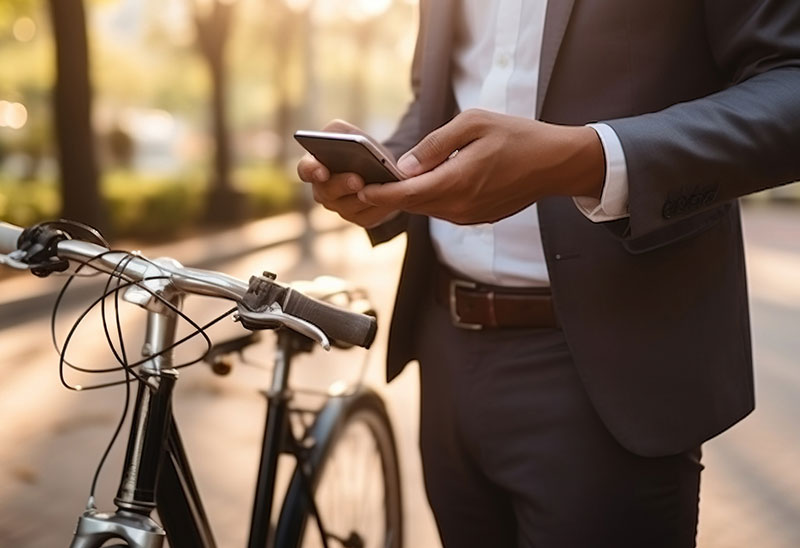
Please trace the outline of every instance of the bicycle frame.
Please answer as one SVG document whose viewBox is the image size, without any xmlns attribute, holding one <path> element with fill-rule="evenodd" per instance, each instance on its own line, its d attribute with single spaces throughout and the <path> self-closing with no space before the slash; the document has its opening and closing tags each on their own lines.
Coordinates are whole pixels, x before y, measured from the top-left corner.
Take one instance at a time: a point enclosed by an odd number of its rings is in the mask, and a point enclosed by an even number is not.
<svg viewBox="0 0 800 548">
<path fill-rule="evenodd" d="M 117 512 L 101 513 L 94 509 L 87 510 L 79 519 L 71 548 L 95 548 L 110 540 L 119 538 L 138 548 L 161 548 L 167 536 L 173 548 L 212 548 L 216 546 L 207 517 L 195 484 L 171 408 L 172 390 L 179 374 L 173 367 L 171 351 L 158 354 L 174 343 L 177 320 L 176 312 L 162 306 L 149 306 L 143 356 L 151 358 L 138 368 L 144 382 L 139 382 L 133 413 L 122 476 L 115 501 Z M 291 360 L 298 349 L 296 336 L 287 331 L 279 333 L 271 387 L 267 394 L 268 404 L 258 477 L 254 498 L 248 546 L 252 548 L 265 548 L 269 540 L 278 457 L 282 450 L 288 423 L 288 405 L 291 398 L 288 383 Z M 164 291 L 163 296 L 176 308 L 181 307 L 183 294 L 176 291 Z M 163 528 L 150 517 L 157 505 Z"/>
<path fill-rule="evenodd" d="M 179 374 L 172 363 L 177 321 L 185 294 L 195 294 L 235 301 L 242 324 L 251 330 L 278 329 L 278 347 L 270 390 L 265 393 L 268 400 L 266 421 L 249 535 L 250 548 L 265 548 L 270 542 L 285 545 L 299 543 L 308 517 L 313 517 L 326 546 L 328 536 L 346 545 L 360 542 L 354 530 L 346 540 L 326 531 L 316 505 L 314 494 L 320 466 L 310 466 L 324 458 L 351 410 L 370 409 L 380 434 L 381 451 L 390 455 L 384 462 L 393 463 L 393 506 L 386 506 L 395 527 L 399 521 L 399 483 L 393 437 L 384 408 L 376 394 L 359 385 L 355 391 L 329 398 L 320 410 L 298 410 L 316 416 L 300 437 L 291 429 L 288 378 L 293 355 L 311 350 L 316 343 L 329 351 L 332 343 L 370 348 L 377 326 L 374 315 L 340 308 L 275 282 L 275 275 L 267 272 L 244 281 L 219 272 L 186 267 L 168 257 L 151 260 L 135 252 L 111 251 L 95 230 L 65 221 L 44 223 L 25 229 L 0 222 L 0 263 L 42 275 L 65 270 L 72 261 L 131 283 L 123 298 L 147 310 L 146 337 L 137 374 L 137 388 L 121 481 L 115 498 L 116 512 L 99 513 L 92 495 L 78 522 L 71 546 L 75 548 L 99 548 L 108 541 L 120 539 L 132 548 L 161 548 L 168 537 L 172 548 L 213 548 L 215 544 L 172 413 L 172 390 Z M 282 452 L 294 455 L 297 464 L 273 535 L 272 518 L 278 457 Z M 154 508 L 160 512 L 163 527 L 150 518 Z M 73 232 L 89 240 L 72 239 Z"/>
</svg>

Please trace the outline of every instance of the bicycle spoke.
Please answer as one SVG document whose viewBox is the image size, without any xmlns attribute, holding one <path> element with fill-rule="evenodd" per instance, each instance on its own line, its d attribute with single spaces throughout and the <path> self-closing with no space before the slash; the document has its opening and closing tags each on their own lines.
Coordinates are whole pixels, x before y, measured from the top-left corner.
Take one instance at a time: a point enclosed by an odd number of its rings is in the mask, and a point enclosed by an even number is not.
<svg viewBox="0 0 800 548">
<path fill-rule="evenodd" d="M 344 548 L 379 548 L 392 545 L 393 531 L 388 531 L 386 493 L 382 455 L 374 433 L 366 421 L 358 420 L 348 424 L 327 459 L 317 489 L 317 504 L 327 529 L 326 537 Z M 317 545 L 311 542 L 320 532 L 311 533 L 310 526 L 306 531 L 303 548 L 312 548 Z"/>
</svg>

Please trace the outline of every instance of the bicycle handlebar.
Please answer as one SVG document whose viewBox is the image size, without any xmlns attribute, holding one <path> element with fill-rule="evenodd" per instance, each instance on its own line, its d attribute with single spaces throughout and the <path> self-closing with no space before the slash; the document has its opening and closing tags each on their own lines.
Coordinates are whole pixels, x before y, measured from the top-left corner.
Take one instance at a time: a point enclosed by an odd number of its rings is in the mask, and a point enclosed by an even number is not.
<svg viewBox="0 0 800 548">
<path fill-rule="evenodd" d="M 18 246 L 17 243 L 19 238 L 23 231 L 21 228 L 4 222 L 0 222 L 0 253 L 4 254 L 8 254 L 16 250 Z"/>
<path fill-rule="evenodd" d="M 107 273 L 117 273 L 130 281 L 137 282 L 153 276 L 168 276 L 173 286 L 182 292 L 232 300 L 241 304 L 249 287 L 248 283 L 235 277 L 214 271 L 184 267 L 174 259 L 164 258 L 153 261 L 137 255 L 121 251 L 111 251 L 102 246 L 78 240 L 65 239 L 56 244 L 56 253 L 59 258 L 85 263 L 93 269 Z M 349 344 L 365 347 L 370 347 L 376 331 L 376 321 L 374 317 L 346 310 L 312 298 L 294 290 L 285 288 L 287 297 L 280 303 L 283 315 L 298 318 L 315 326 L 330 338 Z M 23 232 L 22 228 L 0 221 L 0 254 L 7 255 L 17 250 L 19 239 Z M 282 324 L 291 327 L 292 321 Z"/>
<path fill-rule="evenodd" d="M 284 309 L 287 313 L 300 317 L 313 324 L 320 326 L 325 333 L 332 339 L 361 347 L 368 348 L 374 339 L 377 329 L 377 322 L 374 316 L 355 313 L 341 308 L 312 298 L 296 291 L 291 291 L 284 305 Z"/>
</svg>

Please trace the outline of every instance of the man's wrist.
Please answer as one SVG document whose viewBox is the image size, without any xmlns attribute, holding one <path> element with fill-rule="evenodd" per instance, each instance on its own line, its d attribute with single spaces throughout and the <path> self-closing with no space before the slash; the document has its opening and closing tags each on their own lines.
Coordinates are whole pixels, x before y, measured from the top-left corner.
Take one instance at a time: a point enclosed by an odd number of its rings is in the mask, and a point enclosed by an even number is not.
<svg viewBox="0 0 800 548">
<path fill-rule="evenodd" d="M 628 179 L 625 153 L 617 135 L 613 129 L 606 124 L 599 122 L 586 125 L 596 132 L 601 142 L 605 159 L 605 175 L 602 194 L 599 200 L 595 198 L 583 196 L 573 196 L 575 204 L 582 213 L 593 222 L 604 222 L 629 217 L 628 204 Z"/>
<path fill-rule="evenodd" d="M 604 151 L 602 143 L 596 131 L 590 127 L 583 126 L 568 128 L 572 134 L 570 144 L 575 151 L 571 161 L 572 173 L 568 182 L 568 195 L 590 197 L 600 200 L 602 195 L 605 178 L 606 164 Z"/>
</svg>

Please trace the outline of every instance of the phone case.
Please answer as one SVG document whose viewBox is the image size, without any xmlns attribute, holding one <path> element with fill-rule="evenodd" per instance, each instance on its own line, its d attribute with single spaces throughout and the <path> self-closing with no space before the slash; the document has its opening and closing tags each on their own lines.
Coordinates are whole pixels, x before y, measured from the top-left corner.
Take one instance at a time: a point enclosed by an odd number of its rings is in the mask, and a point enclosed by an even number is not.
<svg viewBox="0 0 800 548">
<path fill-rule="evenodd" d="M 385 158 L 380 152 L 366 137 L 359 135 L 340 134 L 317 132 L 297 132 L 294 137 L 298 142 L 333 173 L 358 173 L 367 184 L 374 183 L 396 182 L 402 178 L 389 159 Z"/>
</svg>

